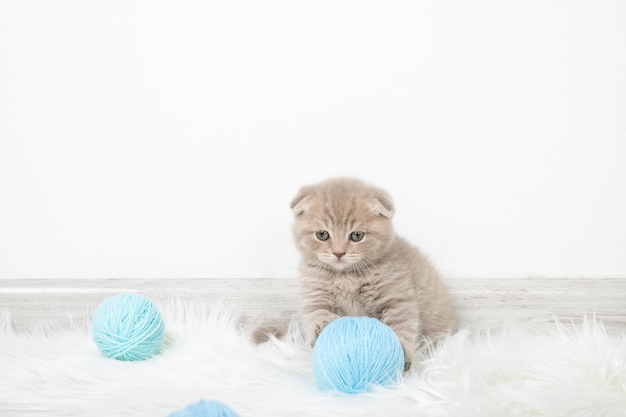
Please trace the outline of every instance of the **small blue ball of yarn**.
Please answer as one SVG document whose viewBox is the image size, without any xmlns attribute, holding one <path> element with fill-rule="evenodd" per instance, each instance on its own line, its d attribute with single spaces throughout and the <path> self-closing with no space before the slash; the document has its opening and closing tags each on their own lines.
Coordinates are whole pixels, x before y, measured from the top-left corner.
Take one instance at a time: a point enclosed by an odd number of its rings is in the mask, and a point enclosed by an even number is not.
<svg viewBox="0 0 626 417">
<path fill-rule="evenodd" d="M 95 311 L 92 322 L 92 330 L 93 340 L 103 355 L 109 358 L 125 361 L 145 360 L 155 354 L 162 344 L 165 334 L 164 324 L 161 315 L 156 307 L 147 297 L 138 294 L 126 293 L 105 299 Z"/>
<path fill-rule="evenodd" d="M 340 317 L 329 324 L 323 329 L 314 346 L 312 354 L 312 362 L 314 377 L 319 388 L 324 391 L 337 391 L 350 394 L 360 393 L 368 390 L 374 385 L 386 385 L 396 380 L 401 374 L 404 368 L 404 353 L 398 337 L 392 329 L 378 320 L 370 317 Z"/>
<path fill-rule="evenodd" d="M 183 409 L 170 414 L 168 417 L 239 417 L 236 412 L 226 405 L 218 401 L 212 401 L 203 400 L 190 405 Z"/>
</svg>

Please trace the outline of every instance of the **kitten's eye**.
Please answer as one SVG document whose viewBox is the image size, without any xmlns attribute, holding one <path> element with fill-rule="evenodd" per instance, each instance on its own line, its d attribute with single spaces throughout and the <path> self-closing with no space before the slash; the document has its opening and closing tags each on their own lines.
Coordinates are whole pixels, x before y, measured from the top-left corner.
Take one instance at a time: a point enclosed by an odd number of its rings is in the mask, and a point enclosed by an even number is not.
<svg viewBox="0 0 626 417">
<path fill-rule="evenodd" d="M 316 237 L 321 241 L 325 241 L 329 239 L 330 236 L 328 232 L 326 231 L 317 231 L 316 233 Z"/>
<path fill-rule="evenodd" d="M 362 240 L 364 238 L 365 234 L 365 232 L 361 231 L 354 231 L 356 232 L 352 232 L 350 236 L 350 240 L 354 242 L 358 242 Z"/>
</svg>

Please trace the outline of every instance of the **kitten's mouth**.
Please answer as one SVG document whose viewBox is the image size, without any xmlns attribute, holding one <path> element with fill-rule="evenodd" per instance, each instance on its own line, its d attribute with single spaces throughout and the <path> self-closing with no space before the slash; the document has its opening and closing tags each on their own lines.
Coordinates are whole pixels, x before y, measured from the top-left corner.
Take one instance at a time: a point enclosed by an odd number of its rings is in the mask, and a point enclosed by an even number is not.
<svg viewBox="0 0 626 417">
<path fill-rule="evenodd" d="M 343 270 L 347 268 L 349 264 L 346 262 L 341 260 L 337 260 L 335 261 L 330 263 L 331 268 L 335 269 L 336 270 Z"/>
<path fill-rule="evenodd" d="M 337 256 L 336 254 L 326 253 L 318 253 L 316 257 L 317 258 L 316 262 L 321 262 L 326 268 L 330 270 L 343 271 L 351 267 L 355 264 L 359 262 L 358 257 L 353 254 L 341 254 L 341 256 Z"/>
<path fill-rule="evenodd" d="M 343 270 L 348 267 L 354 263 L 351 259 L 346 259 L 345 257 L 339 258 L 332 256 L 334 257 L 330 258 L 323 259 L 324 262 L 332 268 L 338 270 Z"/>
</svg>

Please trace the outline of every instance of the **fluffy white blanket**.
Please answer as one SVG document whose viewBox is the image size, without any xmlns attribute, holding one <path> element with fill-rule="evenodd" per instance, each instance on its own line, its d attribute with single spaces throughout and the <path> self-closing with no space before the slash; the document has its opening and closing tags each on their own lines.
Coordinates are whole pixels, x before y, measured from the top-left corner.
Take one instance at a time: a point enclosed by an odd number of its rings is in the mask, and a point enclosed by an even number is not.
<svg viewBox="0 0 626 417">
<path fill-rule="evenodd" d="M 286 341 L 272 341 L 258 347 L 249 341 L 249 335 L 241 329 L 236 309 L 220 306 L 204 306 L 200 302 L 178 301 L 161 308 L 166 322 L 167 336 L 162 351 L 151 359 L 139 362 L 120 362 L 102 357 L 90 337 L 89 330 L 78 326 L 68 330 L 48 329 L 26 334 L 12 333 L 8 316 L 0 320 L 0 416 L 106 416 L 159 417 L 203 399 L 216 399 L 232 407 L 241 417 L 286 416 L 482 416 L 626 416 L 626 334 L 607 334 L 599 322 L 589 318 L 581 327 L 556 324 L 534 328 L 511 324 L 492 332 L 464 329 L 451 337 L 412 373 L 393 386 L 358 395 L 325 394 L 317 389 L 312 376 L 309 348 L 303 343 L 299 330 L 294 325 Z"/>
</svg>

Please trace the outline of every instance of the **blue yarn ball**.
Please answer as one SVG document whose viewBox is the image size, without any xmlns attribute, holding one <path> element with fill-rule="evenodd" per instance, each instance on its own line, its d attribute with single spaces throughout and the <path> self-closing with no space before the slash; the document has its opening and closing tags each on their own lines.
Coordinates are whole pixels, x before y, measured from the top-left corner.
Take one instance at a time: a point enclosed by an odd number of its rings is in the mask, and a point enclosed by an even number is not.
<svg viewBox="0 0 626 417">
<path fill-rule="evenodd" d="M 170 414 L 168 417 L 239 417 L 236 412 L 226 405 L 218 401 L 210 401 L 203 400 L 190 405 L 183 409 Z"/>
<path fill-rule="evenodd" d="M 126 293 L 105 299 L 96 309 L 92 322 L 92 330 L 93 340 L 103 355 L 109 358 L 125 361 L 145 360 L 155 354 L 162 344 L 165 334 L 164 324 L 161 315 L 156 307 L 147 297 L 138 294 Z"/>
<path fill-rule="evenodd" d="M 370 317 L 340 317 L 326 326 L 319 336 L 314 346 L 312 354 L 312 362 L 314 378 L 319 388 L 324 391 L 337 391 L 350 394 L 360 393 L 368 390 L 374 385 L 385 385 L 397 380 L 404 368 L 404 353 L 398 337 L 392 329 L 378 320 Z"/>
</svg>

